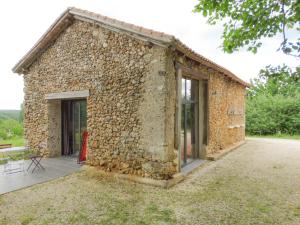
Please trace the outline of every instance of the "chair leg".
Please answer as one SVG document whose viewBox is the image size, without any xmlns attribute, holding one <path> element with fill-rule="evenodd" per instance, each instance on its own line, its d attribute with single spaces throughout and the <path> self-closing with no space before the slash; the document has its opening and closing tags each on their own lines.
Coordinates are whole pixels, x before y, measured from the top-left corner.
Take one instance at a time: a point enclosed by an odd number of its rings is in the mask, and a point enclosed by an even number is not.
<svg viewBox="0 0 300 225">
<path fill-rule="evenodd" d="M 34 162 L 33 158 L 32 160 L 31 158 L 31 162 L 27 169 L 27 172 L 29 170 Z"/>
<path fill-rule="evenodd" d="M 32 169 L 32 174 L 37 167 L 44 170 L 46 169 L 41 165 L 40 161 L 42 160 L 42 157 L 38 158 L 40 159 L 35 158 L 34 162 L 35 166 L 33 170 Z"/>
<path fill-rule="evenodd" d="M 39 168 L 36 157 L 33 161 L 34 163 L 34 169 L 33 167 L 32 174 L 38 166 L 38 168 Z"/>
<path fill-rule="evenodd" d="M 44 171 L 45 169 L 40 162 L 41 162 L 42 158 L 42 157 L 38 160 L 38 164 L 40 167 L 40 169 L 41 167 Z"/>
</svg>

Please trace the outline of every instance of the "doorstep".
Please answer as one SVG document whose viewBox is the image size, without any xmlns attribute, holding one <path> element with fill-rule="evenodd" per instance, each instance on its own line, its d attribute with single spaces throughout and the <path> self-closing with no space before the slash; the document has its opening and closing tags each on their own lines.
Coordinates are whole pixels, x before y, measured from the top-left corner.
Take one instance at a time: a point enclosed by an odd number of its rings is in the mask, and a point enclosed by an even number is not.
<svg viewBox="0 0 300 225">
<path fill-rule="evenodd" d="M 199 160 L 196 160 L 188 164 L 182 168 L 180 173 L 184 175 L 185 176 L 189 175 L 191 173 L 196 169 L 201 166 L 205 164 L 208 161 L 201 159 L 197 159 Z"/>
<path fill-rule="evenodd" d="M 221 151 L 216 153 L 210 154 L 209 154 L 205 157 L 209 160 L 215 161 L 221 158 L 233 150 L 241 146 L 246 143 L 245 139 L 244 141 L 239 142 L 229 147 L 222 150 L 219 150 Z"/>
</svg>

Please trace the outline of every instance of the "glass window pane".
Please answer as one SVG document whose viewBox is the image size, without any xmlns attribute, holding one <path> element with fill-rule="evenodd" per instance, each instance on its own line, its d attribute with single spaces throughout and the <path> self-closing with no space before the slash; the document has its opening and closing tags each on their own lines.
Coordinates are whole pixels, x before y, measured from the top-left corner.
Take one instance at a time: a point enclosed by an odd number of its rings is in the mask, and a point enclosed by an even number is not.
<svg viewBox="0 0 300 225">
<path fill-rule="evenodd" d="M 72 153 L 75 153 L 79 151 L 80 149 L 80 138 L 81 140 L 80 133 L 80 104 L 79 102 L 75 102 L 73 103 L 74 121 L 74 152 Z"/>
<path fill-rule="evenodd" d="M 86 132 L 87 126 L 87 114 L 86 105 L 86 101 L 81 101 L 80 104 L 80 115 L 81 131 L 81 136 L 85 130 Z"/>
<path fill-rule="evenodd" d="M 181 141 L 180 139 L 181 143 L 181 163 L 182 165 L 185 164 L 185 158 L 184 154 L 185 150 L 184 151 L 185 147 L 184 142 L 185 138 L 184 127 L 182 127 L 181 132 Z"/>
<path fill-rule="evenodd" d="M 191 80 L 186 80 L 186 97 L 187 101 L 190 101 L 191 99 Z"/>
<path fill-rule="evenodd" d="M 186 81 L 183 77 L 182 79 L 182 83 L 181 92 L 182 102 L 186 101 L 185 100 L 185 81 Z"/>
<path fill-rule="evenodd" d="M 191 100 L 194 102 L 198 102 L 199 92 L 198 81 L 196 80 L 192 80 L 191 85 Z"/>
<path fill-rule="evenodd" d="M 181 122 L 181 158 L 182 166 L 184 166 L 198 157 L 198 94 L 198 81 L 196 80 L 187 79 L 183 78 L 182 81 L 182 99 L 185 101 L 182 101 Z"/>
</svg>

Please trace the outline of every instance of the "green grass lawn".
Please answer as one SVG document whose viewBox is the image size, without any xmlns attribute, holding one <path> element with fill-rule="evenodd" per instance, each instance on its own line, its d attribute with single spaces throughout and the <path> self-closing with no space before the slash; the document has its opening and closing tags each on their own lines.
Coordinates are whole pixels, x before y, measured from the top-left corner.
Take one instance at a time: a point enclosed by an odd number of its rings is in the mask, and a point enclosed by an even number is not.
<svg viewBox="0 0 300 225">
<path fill-rule="evenodd" d="M 300 140 L 300 134 L 291 135 L 287 134 L 282 134 L 266 135 L 249 135 L 249 134 L 246 136 L 250 137 L 265 138 L 276 138 L 287 139 Z"/>
<path fill-rule="evenodd" d="M 25 142 L 25 141 L 23 137 L 12 137 L 12 138 L 4 140 L 0 140 L 0 144 L 12 144 L 13 147 L 24 146 Z"/>
</svg>

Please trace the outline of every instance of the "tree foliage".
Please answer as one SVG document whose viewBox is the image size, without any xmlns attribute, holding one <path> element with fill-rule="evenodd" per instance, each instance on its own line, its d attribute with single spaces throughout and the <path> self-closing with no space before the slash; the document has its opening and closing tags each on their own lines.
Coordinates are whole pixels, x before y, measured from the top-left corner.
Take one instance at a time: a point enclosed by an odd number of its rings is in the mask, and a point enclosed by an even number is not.
<svg viewBox="0 0 300 225">
<path fill-rule="evenodd" d="M 247 100 L 246 111 L 246 129 L 249 134 L 261 135 L 276 134 L 280 133 L 293 134 L 300 134 L 300 96 L 299 94 L 293 97 L 289 96 L 278 95 L 272 96 L 258 95 L 254 98 Z"/>
<path fill-rule="evenodd" d="M 268 66 L 260 71 L 258 77 L 251 81 L 252 88 L 248 92 L 248 96 L 251 97 L 258 95 L 275 96 L 275 95 L 290 96 L 294 96 L 300 92 L 300 67 L 296 68 L 293 72 L 288 66 L 284 65 L 282 66 L 275 66 L 277 67 Z"/>
<path fill-rule="evenodd" d="M 293 71 L 284 65 L 282 66 L 273 67 L 269 66 L 262 70 L 257 78 L 251 81 L 252 87 L 248 92 L 246 107 L 246 131 L 251 134 L 258 134 L 260 135 L 282 133 L 293 134 L 300 134 L 300 67 Z"/>
<path fill-rule="evenodd" d="M 23 125 L 16 120 L 12 119 L 7 119 L 3 120 L 0 120 L 0 139 L 5 139 L 17 136 L 22 136 L 23 134 Z"/>
<path fill-rule="evenodd" d="M 284 53 L 294 55 L 300 58 L 300 40 L 289 40 L 286 34 L 288 30 L 299 32 L 300 30 L 300 0 L 199 0 L 198 4 L 194 7 L 194 12 L 199 12 L 203 14 L 203 16 L 208 17 L 208 23 L 212 25 L 216 24 L 218 22 L 222 22 L 224 28 L 222 37 L 223 41 L 222 47 L 225 52 L 231 53 L 242 47 L 247 46 L 247 50 L 256 53 L 258 48 L 262 45 L 261 38 L 270 38 L 280 33 L 282 34 L 282 41 L 279 47 Z"/>
</svg>

